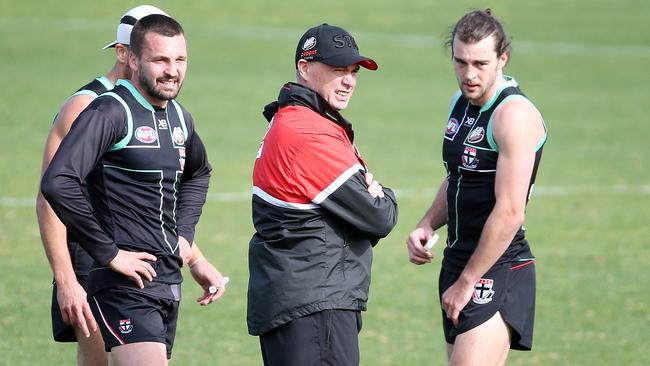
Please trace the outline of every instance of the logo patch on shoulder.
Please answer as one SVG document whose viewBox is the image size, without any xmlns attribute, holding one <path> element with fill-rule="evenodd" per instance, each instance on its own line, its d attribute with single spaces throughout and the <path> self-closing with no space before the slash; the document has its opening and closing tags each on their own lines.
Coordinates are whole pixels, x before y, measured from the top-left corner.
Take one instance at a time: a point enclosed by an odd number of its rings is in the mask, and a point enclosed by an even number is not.
<svg viewBox="0 0 650 366">
<path fill-rule="evenodd" d="M 484 139 L 485 133 L 485 131 L 483 127 L 478 127 L 470 131 L 470 132 L 468 136 L 467 141 L 471 143 L 477 143 Z"/>
<path fill-rule="evenodd" d="M 475 285 L 474 292 L 472 296 L 472 301 L 477 304 L 486 304 L 492 301 L 493 296 L 495 292 L 493 289 L 494 280 L 490 279 L 485 279 L 481 278 Z"/>
<path fill-rule="evenodd" d="M 172 136 L 173 140 L 176 145 L 183 145 L 185 142 L 185 136 L 181 128 L 179 127 L 174 127 L 172 134 Z"/>
<path fill-rule="evenodd" d="M 157 135 L 156 131 L 152 128 L 148 126 L 141 126 L 136 129 L 135 134 L 135 138 L 139 141 L 143 143 L 152 143 L 156 141 L 157 139 Z"/>
<path fill-rule="evenodd" d="M 454 118 L 450 118 L 452 119 L 449 119 L 448 124 L 446 131 L 446 133 L 447 135 L 451 135 L 455 134 L 458 130 L 460 126 L 459 122 Z"/>
<path fill-rule="evenodd" d="M 129 318 L 130 319 L 125 319 L 119 320 L 119 329 L 121 333 L 126 334 L 130 333 L 133 329 L 133 327 L 131 324 L 131 319 Z"/>
</svg>

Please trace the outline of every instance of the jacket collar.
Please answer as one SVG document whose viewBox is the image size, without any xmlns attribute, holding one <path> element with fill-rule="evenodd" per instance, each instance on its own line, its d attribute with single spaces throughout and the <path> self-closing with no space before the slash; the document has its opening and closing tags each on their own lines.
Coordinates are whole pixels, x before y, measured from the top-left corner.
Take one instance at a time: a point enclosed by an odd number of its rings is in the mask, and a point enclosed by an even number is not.
<svg viewBox="0 0 650 366">
<path fill-rule="evenodd" d="M 280 108 L 292 105 L 300 105 L 311 109 L 317 113 L 342 127 L 352 143 L 354 139 L 354 132 L 351 123 L 342 116 L 339 112 L 331 107 L 318 93 L 307 87 L 297 83 L 289 82 L 284 85 L 281 89 L 277 100 L 265 106 L 263 114 L 269 123 Z"/>
</svg>

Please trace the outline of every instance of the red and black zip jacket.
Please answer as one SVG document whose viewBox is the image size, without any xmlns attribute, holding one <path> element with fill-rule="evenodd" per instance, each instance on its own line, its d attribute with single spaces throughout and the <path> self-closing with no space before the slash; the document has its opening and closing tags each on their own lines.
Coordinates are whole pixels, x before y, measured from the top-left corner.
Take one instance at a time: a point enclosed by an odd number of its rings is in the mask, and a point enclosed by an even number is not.
<svg viewBox="0 0 650 366">
<path fill-rule="evenodd" d="M 254 168 L 252 208 L 255 233 L 250 242 L 249 255 L 248 328 L 251 335 L 259 335 L 294 319 L 327 309 L 365 310 L 368 297 L 373 246 L 390 232 L 397 222 L 397 204 L 393 191 L 384 187 L 384 198 L 373 198 L 368 191 L 365 181 L 366 166 L 353 143 L 352 125 L 315 92 L 299 84 L 287 83 L 281 90 L 278 101 L 267 105 L 264 114 L 270 122 L 268 131 L 260 147 Z"/>
</svg>

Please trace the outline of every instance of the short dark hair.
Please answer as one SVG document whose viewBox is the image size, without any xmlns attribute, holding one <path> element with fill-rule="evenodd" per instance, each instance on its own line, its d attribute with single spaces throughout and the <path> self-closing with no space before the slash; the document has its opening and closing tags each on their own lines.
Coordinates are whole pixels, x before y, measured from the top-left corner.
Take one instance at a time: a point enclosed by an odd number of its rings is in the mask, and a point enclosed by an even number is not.
<svg viewBox="0 0 650 366">
<path fill-rule="evenodd" d="M 498 57 L 505 53 L 510 53 L 511 47 L 511 42 L 510 38 L 506 33 L 500 20 L 493 16 L 491 11 L 488 7 L 485 11 L 477 10 L 472 11 L 466 14 L 455 24 L 446 41 L 446 46 L 451 48 L 453 58 L 453 42 L 455 38 L 467 44 L 474 44 L 490 36 L 494 35 L 495 41 L 495 51 Z"/>
<path fill-rule="evenodd" d="M 173 37 L 179 35 L 184 35 L 184 31 L 181 25 L 175 20 L 169 16 L 158 14 L 152 14 L 142 18 L 136 22 L 131 32 L 130 41 L 130 49 L 138 58 L 141 54 L 145 36 L 148 33 L 154 33 L 168 37 Z"/>
</svg>

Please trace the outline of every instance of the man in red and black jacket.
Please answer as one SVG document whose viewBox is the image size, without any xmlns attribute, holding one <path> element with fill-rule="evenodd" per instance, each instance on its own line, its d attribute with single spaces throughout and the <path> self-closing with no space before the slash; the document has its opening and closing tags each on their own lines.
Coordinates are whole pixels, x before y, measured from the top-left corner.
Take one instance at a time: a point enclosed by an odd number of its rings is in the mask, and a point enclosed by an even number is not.
<svg viewBox="0 0 650 366">
<path fill-rule="evenodd" d="M 356 75 L 361 65 L 370 70 L 377 70 L 376 62 L 360 55 L 354 38 L 342 28 L 324 24 L 308 30 L 299 41 L 296 53 L 297 83 L 287 83 L 281 89 L 278 100 L 265 107 L 264 115 L 269 121 L 269 129 L 259 149 L 253 172 L 253 219 L 256 232 L 250 242 L 249 254 L 248 325 L 250 335 L 259 335 L 264 365 L 306 365 L 318 360 L 338 365 L 359 365 L 358 334 L 361 328 L 360 312 L 366 309 L 370 279 L 373 246 L 391 231 L 397 220 L 397 204 L 393 191 L 381 186 L 369 172 L 353 142 L 353 126 L 338 112 L 346 108 L 356 86 Z"/>
</svg>

